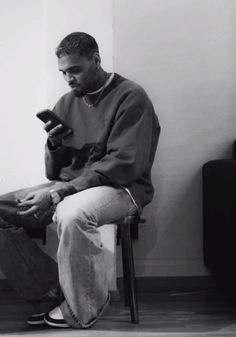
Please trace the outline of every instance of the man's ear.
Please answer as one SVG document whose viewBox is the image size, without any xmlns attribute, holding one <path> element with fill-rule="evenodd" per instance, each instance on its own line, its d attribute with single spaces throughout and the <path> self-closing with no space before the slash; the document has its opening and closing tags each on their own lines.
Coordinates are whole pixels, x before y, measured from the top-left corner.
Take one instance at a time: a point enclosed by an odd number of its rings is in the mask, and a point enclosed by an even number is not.
<svg viewBox="0 0 236 337">
<path fill-rule="evenodd" d="M 97 52 L 95 52 L 93 56 L 94 61 L 98 69 L 100 67 L 101 61 L 100 54 Z"/>
</svg>

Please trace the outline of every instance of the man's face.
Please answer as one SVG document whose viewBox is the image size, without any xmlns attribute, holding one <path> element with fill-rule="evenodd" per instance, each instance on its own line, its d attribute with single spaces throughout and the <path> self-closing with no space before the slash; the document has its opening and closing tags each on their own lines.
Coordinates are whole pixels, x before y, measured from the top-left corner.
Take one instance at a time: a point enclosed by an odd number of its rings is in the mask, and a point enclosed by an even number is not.
<svg viewBox="0 0 236 337">
<path fill-rule="evenodd" d="M 62 72 L 65 79 L 74 92 L 75 96 L 81 97 L 88 92 L 92 92 L 96 89 L 97 77 L 97 65 L 98 59 L 96 54 L 90 60 L 77 54 L 72 55 L 68 55 L 58 58 L 58 63 L 59 71 Z"/>
</svg>

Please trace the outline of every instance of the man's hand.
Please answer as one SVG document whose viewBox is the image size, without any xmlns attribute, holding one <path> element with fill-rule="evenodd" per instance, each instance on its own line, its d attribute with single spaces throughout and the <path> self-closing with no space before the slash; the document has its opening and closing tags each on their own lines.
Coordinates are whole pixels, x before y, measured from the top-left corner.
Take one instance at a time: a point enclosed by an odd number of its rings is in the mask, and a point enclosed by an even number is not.
<svg viewBox="0 0 236 337">
<path fill-rule="evenodd" d="M 27 215 L 34 215 L 35 217 L 36 218 L 45 212 L 50 208 L 52 204 L 51 195 L 49 191 L 49 189 L 44 189 L 36 191 L 32 192 L 29 192 L 24 199 L 20 200 L 17 205 L 19 208 L 18 214 L 23 216 Z"/>
<path fill-rule="evenodd" d="M 71 130 L 69 130 L 65 132 L 61 132 L 62 128 L 63 128 L 62 124 L 57 125 L 56 127 L 52 128 L 51 123 L 51 121 L 49 121 L 45 124 L 44 128 L 45 130 L 48 134 L 48 139 L 50 143 L 54 148 L 58 147 L 63 144 L 62 143 L 63 139 L 71 133 Z"/>
</svg>

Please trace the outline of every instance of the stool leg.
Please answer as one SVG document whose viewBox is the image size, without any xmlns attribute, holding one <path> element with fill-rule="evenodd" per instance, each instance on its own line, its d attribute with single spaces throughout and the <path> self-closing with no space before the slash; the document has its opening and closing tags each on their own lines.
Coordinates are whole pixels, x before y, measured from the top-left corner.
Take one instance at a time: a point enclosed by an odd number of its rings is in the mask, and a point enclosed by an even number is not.
<svg viewBox="0 0 236 337">
<path fill-rule="evenodd" d="M 138 305 L 137 300 L 136 282 L 135 277 L 135 272 L 133 256 L 132 239 L 131 240 L 130 225 L 128 224 L 123 226 L 123 245 L 122 250 L 124 247 L 124 257 L 126 261 L 125 264 L 125 271 L 127 274 L 126 278 L 128 286 L 129 301 L 130 307 L 131 319 L 132 323 L 139 323 Z"/>
<path fill-rule="evenodd" d="M 129 286 L 129 282 L 130 282 L 127 276 L 128 276 L 128 267 L 129 269 L 127 254 L 128 254 L 125 240 L 124 238 L 125 234 L 123 228 L 123 224 L 121 227 L 120 225 L 121 241 L 122 260 L 123 272 L 123 284 L 124 296 L 124 300 L 125 306 L 130 306 L 130 297 Z"/>
</svg>

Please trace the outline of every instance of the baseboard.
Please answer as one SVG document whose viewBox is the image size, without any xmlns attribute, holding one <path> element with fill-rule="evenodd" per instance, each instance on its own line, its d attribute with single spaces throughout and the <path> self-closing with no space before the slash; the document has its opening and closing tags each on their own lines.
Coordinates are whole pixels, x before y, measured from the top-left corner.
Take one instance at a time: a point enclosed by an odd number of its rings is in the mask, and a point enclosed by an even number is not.
<svg viewBox="0 0 236 337">
<path fill-rule="evenodd" d="M 136 277 L 137 289 L 139 293 L 154 293 L 164 291 L 181 291 L 186 290 L 190 291 L 194 290 L 207 289 L 215 287 L 215 279 L 211 276 L 187 276 L 185 277 L 180 276 L 176 277 Z M 123 291 L 123 278 L 118 277 L 117 281 L 117 285 L 119 290 Z"/>
<path fill-rule="evenodd" d="M 152 293 L 164 291 L 190 291 L 194 290 L 207 289 L 215 287 L 215 281 L 213 277 L 209 276 L 195 276 L 187 277 L 189 276 L 184 277 L 137 277 L 136 279 L 137 289 L 139 293 Z M 117 291 L 112 292 L 112 297 L 117 300 L 119 299 L 119 291 L 123 292 L 123 278 L 118 277 L 117 281 L 117 285 L 119 290 Z M 11 291 L 12 289 L 7 280 L 8 279 L 0 279 L 0 291 Z"/>
</svg>

